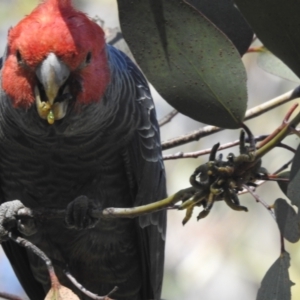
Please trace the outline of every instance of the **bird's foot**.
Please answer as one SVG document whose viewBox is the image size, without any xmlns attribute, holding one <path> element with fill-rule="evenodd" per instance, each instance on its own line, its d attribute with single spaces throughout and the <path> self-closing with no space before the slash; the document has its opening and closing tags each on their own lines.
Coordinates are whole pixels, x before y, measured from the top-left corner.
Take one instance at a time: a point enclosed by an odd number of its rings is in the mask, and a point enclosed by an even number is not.
<svg viewBox="0 0 300 300">
<path fill-rule="evenodd" d="M 85 196 L 79 196 L 74 200 L 70 203 L 68 205 L 66 211 L 65 222 L 67 227 L 71 229 L 75 229 L 79 230 L 92 228 L 95 227 L 95 226 L 99 219 L 94 217 L 93 217 L 92 213 L 93 209 L 98 209 L 98 208 L 94 202 L 94 201 Z"/>
<path fill-rule="evenodd" d="M 13 228 L 17 228 L 23 234 L 28 236 L 33 234 L 36 232 L 36 228 L 34 220 L 30 218 L 25 219 L 19 216 L 19 212 L 25 208 L 22 202 L 18 200 L 9 201 L 4 203 L 0 205 L 0 243 L 8 239 L 8 234 Z"/>
</svg>

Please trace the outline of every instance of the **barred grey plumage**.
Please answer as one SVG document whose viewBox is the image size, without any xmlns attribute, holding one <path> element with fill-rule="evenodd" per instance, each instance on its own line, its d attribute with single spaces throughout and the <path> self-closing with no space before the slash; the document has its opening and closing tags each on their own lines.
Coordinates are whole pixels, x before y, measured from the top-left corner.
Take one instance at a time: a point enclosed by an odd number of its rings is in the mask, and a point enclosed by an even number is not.
<svg viewBox="0 0 300 300">
<path fill-rule="evenodd" d="M 2 88 L 0 96 L 0 174 L 1 202 L 19 199 L 28 207 L 66 208 L 68 204 L 79 196 L 84 195 L 100 207 L 129 207 L 149 203 L 166 197 L 165 176 L 161 153 L 159 131 L 154 106 L 147 82 L 136 66 L 122 53 L 111 46 L 107 45 L 107 53 L 111 74 L 111 80 L 102 101 L 86 105 L 75 106 L 76 98 L 71 100 L 65 117 L 51 125 L 40 118 L 34 105 L 28 109 L 15 108 Z M 85 288 L 100 295 L 106 294 L 116 285 L 120 287 L 114 297 L 118 299 L 159 299 L 162 285 L 166 220 L 166 212 L 160 212 L 133 220 L 129 219 L 100 220 L 94 228 L 81 230 L 66 228 L 64 221 L 59 219 L 45 220 L 37 222 L 38 232 L 27 238 L 44 251 L 52 259 L 67 265 L 74 276 Z M 44 264 L 31 253 L 8 241 L 3 243 L 3 247 L 18 277 L 31 300 L 42 300 L 45 292 L 49 287 L 49 280 Z M 56 265 L 56 271 L 62 284 L 72 288 L 83 299 L 88 299 L 79 293 L 65 277 L 60 267 Z"/>
</svg>

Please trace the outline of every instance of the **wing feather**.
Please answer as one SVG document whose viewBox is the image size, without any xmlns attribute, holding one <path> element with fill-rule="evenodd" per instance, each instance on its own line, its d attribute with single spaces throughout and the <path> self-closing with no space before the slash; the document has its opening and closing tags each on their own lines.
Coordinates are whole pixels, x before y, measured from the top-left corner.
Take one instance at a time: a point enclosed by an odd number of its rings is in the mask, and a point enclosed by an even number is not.
<svg viewBox="0 0 300 300">
<path fill-rule="evenodd" d="M 134 132 L 134 136 L 127 149 L 131 171 L 135 180 L 135 197 L 133 205 L 138 206 L 148 204 L 157 201 L 166 197 L 166 186 L 165 171 L 162 158 L 159 127 L 156 117 L 155 109 L 151 94 L 146 80 L 138 68 L 126 55 L 110 46 L 109 48 L 109 54 L 112 64 L 118 63 L 123 76 L 127 78 L 124 84 L 131 83 L 126 88 L 127 95 L 120 95 L 120 97 L 125 97 L 127 101 L 134 101 L 134 117 L 138 119 L 137 127 Z M 150 268 L 150 278 L 155 300 L 161 293 L 163 273 L 166 226 L 166 211 L 159 212 L 139 217 L 138 222 L 140 229 L 140 241 L 143 265 L 145 269 Z M 115 75 L 121 77 L 121 73 Z M 145 275 L 149 272 L 145 271 Z"/>
</svg>

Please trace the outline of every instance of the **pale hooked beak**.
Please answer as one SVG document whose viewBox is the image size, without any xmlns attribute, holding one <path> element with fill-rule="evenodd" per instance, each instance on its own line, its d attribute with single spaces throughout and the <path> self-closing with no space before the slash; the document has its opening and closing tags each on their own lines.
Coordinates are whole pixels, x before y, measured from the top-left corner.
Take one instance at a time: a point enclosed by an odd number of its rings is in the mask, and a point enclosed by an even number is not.
<svg viewBox="0 0 300 300">
<path fill-rule="evenodd" d="M 69 87 L 65 84 L 70 75 L 70 71 L 66 64 L 59 60 L 54 53 L 50 53 L 46 59 L 39 65 L 36 71 L 36 74 L 40 84 L 35 87 L 35 95 L 37 110 L 40 117 L 47 120 L 49 124 L 53 124 L 57 120 L 62 119 L 66 115 L 68 104 L 69 99 L 70 101 L 71 96 L 69 92 Z"/>
</svg>

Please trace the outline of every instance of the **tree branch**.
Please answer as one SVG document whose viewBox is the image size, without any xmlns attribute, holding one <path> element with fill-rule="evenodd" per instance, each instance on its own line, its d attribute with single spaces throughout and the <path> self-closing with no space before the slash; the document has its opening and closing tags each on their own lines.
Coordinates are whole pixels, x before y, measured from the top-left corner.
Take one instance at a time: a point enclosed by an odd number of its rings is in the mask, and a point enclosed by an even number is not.
<svg viewBox="0 0 300 300">
<path fill-rule="evenodd" d="M 299 124 L 300 120 L 300 112 L 298 112 L 296 116 L 289 122 L 285 121 L 290 117 L 290 112 L 289 112 L 287 117 L 285 118 L 283 122 L 270 136 L 270 138 L 268 137 L 263 141 L 261 143 L 258 147 L 259 147 L 255 154 L 256 159 L 263 157 L 263 156 L 275 147 L 288 135 L 292 132 L 294 132 L 297 125 Z"/>
<path fill-rule="evenodd" d="M 252 187 L 250 187 L 245 184 L 244 183 L 243 188 L 246 190 L 255 198 L 257 202 L 261 203 L 270 213 L 272 217 L 273 217 L 275 221 L 276 219 L 276 217 L 274 212 L 271 207 L 272 206 L 270 206 L 258 195 L 250 188 Z"/>
<path fill-rule="evenodd" d="M 282 95 L 275 98 L 255 107 L 250 109 L 246 112 L 244 120 L 248 120 L 258 116 L 287 102 L 295 99 L 300 97 L 300 86 Z M 166 141 L 162 143 L 162 149 L 165 150 L 179 146 L 193 141 L 197 141 L 201 138 L 223 130 L 222 128 L 215 126 L 209 125 L 183 136 L 174 138 Z"/>
<path fill-rule="evenodd" d="M 171 121 L 178 113 L 179 112 L 175 109 L 173 110 L 168 114 L 165 116 L 158 122 L 160 127 L 161 127 Z"/>
<path fill-rule="evenodd" d="M 145 205 L 129 208 L 117 208 L 111 207 L 103 209 L 93 209 L 91 215 L 94 218 L 102 218 L 106 219 L 119 218 L 132 218 L 166 209 L 174 208 L 174 204 L 184 199 L 188 199 L 192 197 L 196 192 L 193 188 L 187 188 L 179 191 L 173 195 L 159 201 L 155 202 Z M 18 211 L 18 217 L 24 217 L 37 218 L 40 220 L 46 219 L 61 218 L 65 218 L 66 211 L 62 209 L 36 208 L 35 210 L 26 207 Z"/>
<path fill-rule="evenodd" d="M 10 231 L 9 238 L 21 246 L 26 248 L 33 253 L 39 257 L 46 264 L 51 282 L 51 286 L 55 289 L 60 289 L 61 285 L 55 273 L 54 268 L 52 262 L 48 256 L 40 249 L 38 247 L 27 240 L 21 237 L 13 235 Z M 108 297 L 118 289 L 116 286 L 107 296 L 99 296 L 90 292 L 86 289 L 72 276 L 68 270 L 64 270 L 66 275 L 73 284 L 75 286 L 81 291 L 92 299 L 99 300 L 112 300 Z M 12 300 L 21 300 L 20 298 L 13 296 L 11 298 L 6 297 L 10 295 L 6 294 L 0 294 L 0 296 L 6 295 L 5 299 Z M 60 265 L 63 263 L 59 263 Z"/>
<path fill-rule="evenodd" d="M 185 152 L 178 152 L 174 154 L 169 154 L 163 155 L 163 159 L 166 160 L 178 159 L 189 158 L 197 158 L 200 156 L 206 155 L 210 153 L 211 153 L 212 148 L 207 148 L 207 149 L 191 152 L 183 153 Z M 231 142 L 220 145 L 218 149 L 218 151 L 230 148 L 239 145 L 240 141 L 236 139 L 236 141 Z M 275 147 L 281 147 L 290 151 L 294 153 L 297 151 L 288 145 L 282 143 L 278 143 Z M 267 135 L 261 135 L 263 136 L 259 136 L 255 137 L 255 141 L 261 141 L 265 139 Z"/>
<path fill-rule="evenodd" d="M 73 283 L 73 285 L 77 287 L 79 290 L 90 298 L 96 300 L 112 300 L 110 297 L 112 294 L 118 290 L 118 288 L 117 286 L 113 288 L 113 290 L 109 292 L 106 296 L 99 296 L 89 291 L 85 288 L 73 277 L 69 271 L 70 270 L 64 270 L 65 275 L 67 276 L 69 280 Z"/>
<path fill-rule="evenodd" d="M 23 299 L 15 295 L 9 294 L 8 293 L 4 293 L 0 292 L 0 298 L 2 298 L 8 300 L 23 300 Z"/>
</svg>

